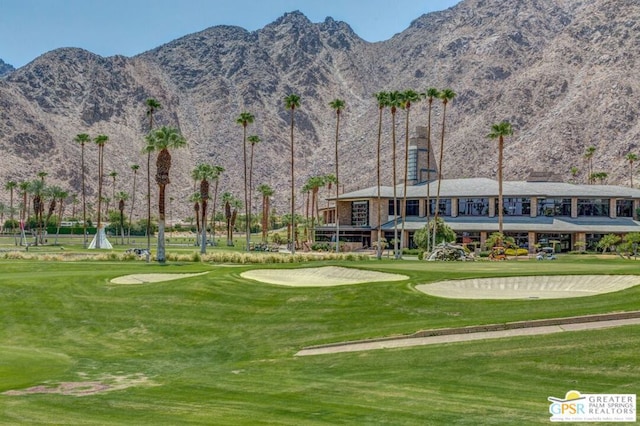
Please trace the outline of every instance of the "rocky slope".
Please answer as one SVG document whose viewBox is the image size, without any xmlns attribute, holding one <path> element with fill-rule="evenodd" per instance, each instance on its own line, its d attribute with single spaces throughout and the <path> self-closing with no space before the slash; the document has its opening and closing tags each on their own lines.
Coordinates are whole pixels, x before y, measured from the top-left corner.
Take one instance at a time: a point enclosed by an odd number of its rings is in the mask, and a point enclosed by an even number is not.
<svg viewBox="0 0 640 426">
<path fill-rule="evenodd" d="M 11 65 L 6 63 L 1 59 L 0 60 L 0 77 L 10 73 L 10 72 L 14 71 L 15 68 Z"/>
<path fill-rule="evenodd" d="M 327 104 L 338 96 L 348 103 L 341 122 L 341 175 L 346 191 L 374 183 L 378 111 L 373 94 L 378 91 L 451 87 L 458 95 L 447 107 L 445 177 L 495 176 L 495 142 L 485 138 L 491 124 L 506 119 L 514 124 L 515 135 L 507 140 L 505 153 L 506 179 L 521 179 L 533 170 L 552 170 L 569 178 L 571 165 L 586 170 L 583 154 L 587 146 L 595 145 L 594 169 L 609 172 L 609 183 L 628 184 L 628 165 L 622 157 L 630 151 L 638 152 L 640 91 L 636 68 L 640 47 L 640 7 L 635 0 L 465 0 L 451 9 L 418 17 L 405 31 L 384 42 L 368 43 L 358 37 L 347 24 L 330 19 L 314 24 L 298 12 L 288 13 L 259 31 L 249 32 L 237 27 L 219 26 L 192 34 L 131 58 L 119 56 L 104 58 L 80 49 L 58 49 L 44 55 L 0 80 L 0 180 L 32 180 L 38 171 L 47 171 L 47 179 L 78 193 L 80 189 L 80 147 L 72 141 L 76 133 L 107 134 L 110 138 L 105 151 L 106 169 L 117 171 L 116 190 L 131 191 L 131 163 L 142 164 L 140 175 L 145 176 L 146 158 L 140 153 L 148 126 L 143 100 L 154 96 L 164 107 L 157 114 L 157 123 L 178 126 L 189 141 L 189 148 L 175 154 L 169 196 L 174 197 L 178 217 L 190 215 L 186 200 L 193 188 L 189 173 L 200 160 L 226 168 L 220 187 L 242 197 L 242 128 L 234 122 L 240 111 L 251 111 L 257 119 L 247 132 L 261 136 L 262 142 L 256 146 L 255 184 L 268 183 L 276 188 L 275 204 L 286 211 L 289 183 L 289 111 L 284 108 L 283 98 L 292 92 L 301 95 L 301 107 L 295 112 L 297 183 L 299 188 L 309 176 L 333 172 L 335 114 Z M 389 182 L 391 174 L 390 113 L 384 112 L 384 176 Z M 90 192 L 96 190 L 97 148 L 86 147 Z M 426 101 L 411 108 L 411 126 L 426 125 Z M 397 118 L 399 156 L 403 155 L 405 112 L 399 111 Z M 441 105 L 435 102 L 433 139 L 440 139 Z M 0 191 L 0 199 L 7 203 L 9 195 Z"/>
</svg>

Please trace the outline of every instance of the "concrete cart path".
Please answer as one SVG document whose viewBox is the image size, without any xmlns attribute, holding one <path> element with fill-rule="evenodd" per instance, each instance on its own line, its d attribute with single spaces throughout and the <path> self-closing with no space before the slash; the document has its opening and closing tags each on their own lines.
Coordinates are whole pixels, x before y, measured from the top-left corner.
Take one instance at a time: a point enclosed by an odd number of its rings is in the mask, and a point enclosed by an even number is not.
<svg viewBox="0 0 640 426">
<path fill-rule="evenodd" d="M 435 344 L 452 343 L 478 340 L 533 335 L 539 335 L 570 331 L 577 331 L 599 329 L 630 325 L 640 325 L 640 317 L 631 318 L 590 321 L 561 324 L 507 329 L 501 330 L 473 332 L 417 337 L 410 336 L 369 341 L 347 342 L 343 344 L 337 344 L 305 348 L 294 355 L 301 356 L 362 351 L 381 349 L 399 348 Z"/>
</svg>

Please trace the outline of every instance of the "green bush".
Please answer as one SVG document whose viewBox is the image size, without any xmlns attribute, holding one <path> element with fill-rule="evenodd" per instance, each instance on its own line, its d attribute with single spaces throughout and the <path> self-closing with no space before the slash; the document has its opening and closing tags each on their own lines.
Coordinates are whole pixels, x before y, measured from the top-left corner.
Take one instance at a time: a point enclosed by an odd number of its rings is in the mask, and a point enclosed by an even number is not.
<svg viewBox="0 0 640 426">
<path fill-rule="evenodd" d="M 526 249 L 520 248 L 516 249 L 510 248 L 509 249 L 505 249 L 505 254 L 508 256 L 527 256 L 528 254 L 528 250 Z"/>
</svg>

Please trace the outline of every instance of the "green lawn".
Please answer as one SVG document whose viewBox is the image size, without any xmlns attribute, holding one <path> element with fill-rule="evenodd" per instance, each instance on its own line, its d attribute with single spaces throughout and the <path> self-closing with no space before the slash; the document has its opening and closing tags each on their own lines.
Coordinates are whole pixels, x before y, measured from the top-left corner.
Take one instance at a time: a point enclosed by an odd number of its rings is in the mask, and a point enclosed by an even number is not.
<svg viewBox="0 0 640 426">
<path fill-rule="evenodd" d="M 326 288 L 290 288 L 250 282 L 239 277 L 242 271 L 256 267 L 285 268 L 320 265 L 316 263 L 301 265 L 234 266 L 184 262 L 160 266 L 139 261 L 122 262 L 90 261 L 63 262 L 0 260 L 0 392 L 42 385 L 52 387 L 65 382 L 129 383 L 129 387 L 83 396 L 44 393 L 24 395 L 0 395 L 0 424 L 410 424 L 543 424 L 549 421 L 547 396 L 563 396 L 571 388 L 586 393 L 638 393 L 640 380 L 640 326 L 432 346 L 305 357 L 293 357 L 300 348 L 314 344 L 411 333 L 421 329 L 469 325 L 640 309 L 640 286 L 611 294 L 565 300 L 465 301 L 434 298 L 414 290 L 413 285 L 448 278 L 556 274 L 639 274 L 638 262 L 586 257 L 563 257 L 555 262 L 515 261 L 504 262 L 444 263 L 377 261 L 331 263 L 408 275 L 408 280 Z M 110 278 L 131 273 L 186 273 L 210 271 L 207 275 L 162 283 L 126 286 L 109 284 Z"/>
</svg>

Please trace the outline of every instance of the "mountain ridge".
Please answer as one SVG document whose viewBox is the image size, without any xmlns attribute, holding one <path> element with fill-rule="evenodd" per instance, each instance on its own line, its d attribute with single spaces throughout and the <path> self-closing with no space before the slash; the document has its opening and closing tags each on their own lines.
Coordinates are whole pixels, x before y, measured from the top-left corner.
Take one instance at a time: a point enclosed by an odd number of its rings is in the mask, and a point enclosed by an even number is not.
<svg viewBox="0 0 640 426">
<path fill-rule="evenodd" d="M 347 191 L 375 184 L 375 171 L 378 109 L 373 94 L 379 91 L 451 87 L 458 95 L 447 107 L 444 177 L 495 177 L 496 161 L 495 143 L 485 138 L 491 124 L 507 119 L 513 123 L 515 133 L 505 144 L 505 179 L 524 179 L 532 170 L 551 170 L 570 180 L 570 166 L 581 168 L 580 181 L 585 181 L 584 149 L 596 145 L 595 169 L 609 172 L 609 183 L 628 184 L 628 166 L 622 156 L 638 149 L 640 82 L 633 72 L 640 50 L 640 7 L 631 0 L 533 1 L 464 0 L 452 8 L 419 16 L 405 30 L 384 41 L 371 43 L 361 39 L 347 23 L 328 18 L 315 24 L 298 11 L 287 13 L 263 28 L 252 32 L 235 26 L 215 26 L 185 36 L 132 57 L 114 56 L 106 58 L 81 49 L 63 48 L 49 52 L 0 79 L 0 147 L 6 154 L 0 161 L 0 180 L 32 180 L 40 170 L 50 173 L 47 178 L 78 193 L 80 179 L 79 146 L 72 141 L 77 133 L 106 134 L 111 138 L 105 149 L 106 167 L 115 169 L 122 180 L 118 190 L 130 191 L 132 162 L 146 168 L 146 159 L 140 153 L 148 126 L 143 102 L 149 97 L 157 98 L 164 107 L 157 114 L 157 124 L 178 126 L 189 141 L 189 149 L 175 153 L 170 194 L 182 203 L 181 216 L 190 214 L 186 200 L 194 188 L 189 174 L 197 162 L 204 161 L 225 167 L 220 187 L 242 197 L 242 133 L 234 118 L 245 109 L 257 117 L 247 132 L 260 135 L 262 142 L 256 146 L 254 187 L 264 182 L 277 188 L 274 205 L 286 209 L 288 194 L 289 111 L 284 108 L 283 98 L 292 92 L 301 95 L 301 106 L 296 112 L 296 188 L 301 188 L 308 176 L 334 172 L 335 114 L 327 104 L 338 96 L 348 103 L 341 121 L 341 176 Z M 385 110 L 383 130 L 384 184 L 390 184 L 390 116 Z M 397 112 L 398 174 L 402 174 L 404 143 L 404 111 Z M 411 107 L 411 126 L 426 126 L 426 101 Z M 89 193 L 96 193 L 95 152 L 87 150 Z M 437 154 L 441 123 L 441 104 L 435 101 L 432 139 Z"/>
</svg>

